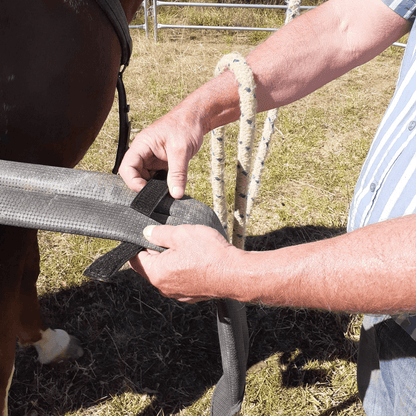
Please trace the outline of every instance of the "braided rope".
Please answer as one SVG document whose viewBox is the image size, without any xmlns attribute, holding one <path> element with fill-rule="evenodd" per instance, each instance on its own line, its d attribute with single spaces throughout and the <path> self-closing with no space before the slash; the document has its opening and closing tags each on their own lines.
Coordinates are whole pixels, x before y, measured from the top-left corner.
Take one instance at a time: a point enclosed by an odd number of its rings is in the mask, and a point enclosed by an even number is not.
<svg viewBox="0 0 416 416">
<path fill-rule="evenodd" d="M 300 15 L 300 8 L 301 0 L 286 0 L 287 6 L 286 16 L 285 20 L 285 24 L 287 24 L 296 17 Z"/>
<path fill-rule="evenodd" d="M 224 228 L 230 241 L 235 247 L 244 249 L 244 243 L 247 221 L 259 189 L 260 179 L 264 168 L 264 164 L 268 154 L 271 137 L 274 131 L 274 124 L 278 113 L 277 109 L 270 110 L 267 114 L 263 129 L 262 138 L 259 144 L 253 167 L 251 169 L 253 148 L 256 128 L 256 114 L 257 102 L 255 94 L 255 84 L 252 72 L 246 61 L 239 53 L 234 52 L 223 57 L 217 65 L 214 73 L 216 77 L 227 69 L 233 72 L 239 85 L 240 106 L 241 112 L 238 145 L 236 185 L 234 207 L 233 234 L 231 240 L 228 231 L 228 222 L 224 174 L 225 158 L 225 150 L 224 146 L 225 132 L 225 126 L 214 129 L 211 133 L 212 168 L 211 179 L 213 194 L 213 208 Z M 301 0 L 287 0 L 286 24 L 299 14 Z"/>
<path fill-rule="evenodd" d="M 244 238 L 246 226 L 246 217 L 247 197 L 249 182 L 249 176 L 251 169 L 251 162 L 252 148 L 254 143 L 255 129 L 255 120 L 257 104 L 255 96 L 255 84 L 251 69 L 240 54 L 235 52 L 223 57 L 218 64 L 215 71 L 216 76 L 220 74 L 227 68 L 233 71 L 239 83 L 240 106 L 241 110 L 240 123 L 240 130 L 238 144 L 237 166 L 235 200 L 233 232 L 232 240 L 233 244 L 240 248 L 244 247 Z M 227 232 L 227 211 L 225 195 L 224 168 L 225 159 L 224 142 L 224 126 L 214 130 L 212 137 L 213 160 L 212 169 L 212 176 L 214 199 L 214 209 Z"/>
</svg>

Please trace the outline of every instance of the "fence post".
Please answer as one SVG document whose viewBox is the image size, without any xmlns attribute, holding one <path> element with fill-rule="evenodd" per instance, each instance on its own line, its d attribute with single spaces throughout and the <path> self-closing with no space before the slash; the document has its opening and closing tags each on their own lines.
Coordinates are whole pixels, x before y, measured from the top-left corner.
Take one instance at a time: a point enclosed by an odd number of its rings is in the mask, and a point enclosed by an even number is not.
<svg viewBox="0 0 416 416">
<path fill-rule="evenodd" d="M 145 23 L 142 25 L 129 25 L 129 29 L 144 29 L 146 34 L 146 37 L 148 37 L 148 0 L 144 0 L 142 4 L 140 5 L 143 7 L 144 11 L 144 17 Z"/>
<path fill-rule="evenodd" d="M 143 4 L 144 10 L 145 26 L 145 30 L 146 36 L 148 39 L 148 0 L 144 0 Z"/>
<path fill-rule="evenodd" d="M 154 29 L 154 37 L 156 43 L 157 41 L 157 29 L 158 25 L 157 16 L 157 0 L 153 0 L 153 11 Z"/>
</svg>

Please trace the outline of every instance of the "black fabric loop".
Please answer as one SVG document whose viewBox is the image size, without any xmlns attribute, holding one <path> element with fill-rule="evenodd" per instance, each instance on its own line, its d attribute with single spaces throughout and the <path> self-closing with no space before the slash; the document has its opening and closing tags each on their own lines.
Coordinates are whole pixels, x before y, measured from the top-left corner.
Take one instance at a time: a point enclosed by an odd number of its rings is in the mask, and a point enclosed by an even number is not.
<svg viewBox="0 0 416 416">
<path fill-rule="evenodd" d="M 168 191 L 167 185 L 165 181 L 155 179 L 151 179 L 132 202 L 131 207 L 145 216 L 150 217 L 153 212 L 157 207 L 163 198 L 167 195 Z"/>
<path fill-rule="evenodd" d="M 122 243 L 93 262 L 82 274 L 95 280 L 107 282 L 111 281 L 111 277 L 131 258 L 138 254 L 138 253 L 146 248 L 132 243 L 123 242 Z"/>
<path fill-rule="evenodd" d="M 127 242 L 122 242 L 119 246 L 100 257 L 96 260 L 84 271 L 84 275 L 96 280 L 103 281 L 110 281 L 112 276 L 131 258 L 138 254 L 141 251 L 145 249 L 143 246 Z M 165 172 L 161 171 L 156 174 L 145 186 L 132 202 L 130 207 L 149 218 L 163 198 L 167 195 L 168 189 Z"/>
</svg>

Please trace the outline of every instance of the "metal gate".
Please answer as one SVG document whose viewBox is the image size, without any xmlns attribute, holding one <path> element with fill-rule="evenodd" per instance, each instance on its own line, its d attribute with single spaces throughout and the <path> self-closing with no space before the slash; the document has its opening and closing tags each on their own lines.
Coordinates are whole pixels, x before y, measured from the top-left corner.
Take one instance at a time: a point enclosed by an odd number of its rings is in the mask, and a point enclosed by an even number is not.
<svg viewBox="0 0 416 416">
<path fill-rule="evenodd" d="M 200 29 L 223 30 L 248 31 L 264 31 L 273 32 L 278 30 L 278 28 L 241 27 L 229 26 L 214 26 L 192 25 L 184 25 L 162 24 L 158 23 L 157 16 L 159 7 L 171 6 L 182 7 L 206 7 L 239 8 L 264 9 L 287 9 L 288 5 L 275 5 L 253 4 L 212 3 L 198 3 L 186 2 L 153 0 L 153 5 L 149 7 L 149 0 L 144 0 L 142 4 L 144 11 L 144 15 L 145 23 L 142 25 L 134 25 L 128 26 L 132 29 L 144 29 L 147 37 L 149 34 L 149 11 L 153 18 L 154 30 L 154 39 L 157 41 L 158 30 L 166 28 L 189 29 Z M 318 7 L 316 6 L 300 6 L 300 10 L 308 10 Z M 406 44 L 396 42 L 392 45 L 402 47 L 406 47 Z"/>
<path fill-rule="evenodd" d="M 148 19 L 148 0 L 143 0 L 142 5 L 142 6 L 144 10 L 144 20 L 145 20 L 144 24 L 140 25 L 129 25 L 129 28 L 132 29 L 144 29 L 147 37 L 148 37 L 148 26 L 149 28 Z"/>
<path fill-rule="evenodd" d="M 249 31 L 267 31 L 272 32 L 278 30 L 278 28 L 241 27 L 227 26 L 213 26 L 191 25 L 158 24 L 157 18 L 158 8 L 164 6 L 174 6 L 185 7 L 183 6 L 200 7 L 244 8 L 259 9 L 287 9 L 288 5 L 274 5 L 252 4 L 242 4 L 220 3 L 197 3 L 187 2 L 165 1 L 153 0 L 153 4 L 152 8 L 154 23 L 154 38 L 157 42 L 157 34 L 159 29 L 169 28 L 188 29 L 201 29 L 224 30 Z M 307 10 L 317 7 L 315 6 L 300 6 L 300 10 Z"/>
</svg>

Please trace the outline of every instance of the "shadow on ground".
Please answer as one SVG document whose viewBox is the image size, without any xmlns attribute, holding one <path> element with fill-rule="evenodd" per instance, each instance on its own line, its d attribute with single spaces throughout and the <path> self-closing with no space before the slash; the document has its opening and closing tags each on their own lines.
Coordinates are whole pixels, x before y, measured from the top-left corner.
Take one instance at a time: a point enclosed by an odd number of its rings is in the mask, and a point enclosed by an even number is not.
<svg viewBox="0 0 416 416">
<path fill-rule="evenodd" d="M 10 393 L 9 405 L 12 416 L 28 415 L 35 411 L 40 415 L 55 415 L 92 406 L 127 391 L 154 395 L 154 400 L 142 415 L 149 416 L 174 413 L 198 399 L 206 390 L 217 382 L 222 372 L 216 326 L 215 303 L 206 302 L 195 305 L 183 304 L 163 297 L 142 278 L 130 270 L 120 272 L 113 283 L 90 282 L 80 287 L 55 293 L 41 299 L 41 306 L 46 319 L 52 326 L 63 328 L 80 339 L 85 350 L 84 356 L 74 363 L 64 363 L 54 366 L 42 366 L 35 361 L 35 352 L 31 349 L 17 348 L 16 371 Z M 337 315 L 325 312 L 248 306 L 248 322 L 251 334 L 249 368 L 277 352 L 283 352 L 281 359 L 285 367 L 283 378 L 284 386 L 291 387 L 321 382 L 327 375 L 301 369 L 303 364 L 309 359 L 330 360 L 341 358 L 354 361 L 357 357 L 354 343 L 344 337 L 350 320 L 349 315 Z M 270 250 L 289 245 L 326 238 L 339 234 L 342 230 L 309 226 L 296 228 L 288 228 L 247 239 L 247 250 Z M 293 352 L 301 350 L 298 354 L 293 359 Z"/>
</svg>

